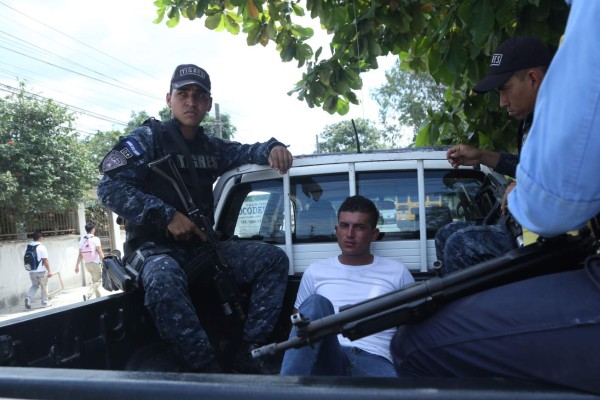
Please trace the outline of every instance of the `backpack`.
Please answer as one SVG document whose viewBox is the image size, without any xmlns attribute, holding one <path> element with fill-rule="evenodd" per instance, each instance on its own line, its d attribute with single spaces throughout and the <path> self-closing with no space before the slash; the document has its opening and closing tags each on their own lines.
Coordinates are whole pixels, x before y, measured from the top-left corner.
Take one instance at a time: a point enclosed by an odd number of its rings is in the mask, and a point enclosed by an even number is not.
<svg viewBox="0 0 600 400">
<path fill-rule="evenodd" d="M 24 266 L 27 271 L 34 271 L 38 268 L 39 262 L 36 249 L 38 245 L 34 245 L 28 244 L 24 256 Z"/>
<path fill-rule="evenodd" d="M 92 241 L 91 240 L 94 236 L 92 235 L 90 236 L 84 239 L 84 240 L 80 249 L 83 259 L 86 262 L 96 262 L 96 250 L 94 245 Z"/>
</svg>

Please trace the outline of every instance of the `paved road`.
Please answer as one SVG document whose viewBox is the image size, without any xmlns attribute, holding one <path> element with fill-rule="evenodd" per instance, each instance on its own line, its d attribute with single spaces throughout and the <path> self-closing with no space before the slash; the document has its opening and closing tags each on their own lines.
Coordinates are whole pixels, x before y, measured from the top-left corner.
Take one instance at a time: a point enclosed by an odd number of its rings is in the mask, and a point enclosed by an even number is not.
<svg viewBox="0 0 600 400">
<path fill-rule="evenodd" d="M 81 288 L 70 289 L 66 289 L 52 295 L 49 299 L 50 306 L 46 308 L 42 308 L 40 304 L 40 299 L 39 290 L 32 302 L 32 308 L 28 310 L 25 308 L 24 303 L 0 309 L 0 322 L 14 318 L 35 313 L 41 312 L 49 308 L 53 309 L 62 306 L 84 301 L 83 296 L 88 292 L 88 287 L 79 287 Z M 100 287 L 100 291 L 103 296 L 111 293 Z"/>
</svg>

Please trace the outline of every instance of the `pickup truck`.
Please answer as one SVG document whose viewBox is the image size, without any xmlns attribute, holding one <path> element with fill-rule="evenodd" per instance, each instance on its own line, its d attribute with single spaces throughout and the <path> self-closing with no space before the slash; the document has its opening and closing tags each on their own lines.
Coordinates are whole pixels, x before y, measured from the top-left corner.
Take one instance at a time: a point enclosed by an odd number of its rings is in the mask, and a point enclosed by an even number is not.
<svg viewBox="0 0 600 400">
<path fill-rule="evenodd" d="M 200 374 L 139 370 L 145 359 L 151 358 L 162 345 L 151 320 L 144 309 L 142 292 L 133 290 L 6 321 L 0 324 L 0 398 L 39 399 L 291 399 L 481 399 L 600 399 L 597 395 L 533 382 L 499 378 L 482 379 L 444 378 L 411 379 L 324 377 L 288 377 L 226 374 Z M 326 154 L 295 157 L 293 168 L 284 176 L 266 166 L 246 165 L 224 174 L 215 185 L 215 228 L 222 240 L 235 236 L 242 240 L 262 241 L 281 247 L 289 257 L 290 267 L 283 312 L 272 338 L 274 342 L 286 340 L 290 327 L 289 318 L 302 272 L 313 262 L 339 253 L 334 233 L 337 208 L 348 195 L 360 194 L 371 199 L 386 211 L 380 223 L 381 235 L 372 246 L 373 253 L 403 261 L 418 281 L 433 277 L 436 258 L 433 238 L 438 228 L 453 220 L 488 220 L 499 203 L 497 193 L 490 190 L 490 183 L 503 184 L 504 179 L 483 166 L 452 169 L 445 158 L 445 150 L 438 148 L 368 151 L 356 154 Z M 397 211 L 389 213 L 390 205 Z"/>
</svg>

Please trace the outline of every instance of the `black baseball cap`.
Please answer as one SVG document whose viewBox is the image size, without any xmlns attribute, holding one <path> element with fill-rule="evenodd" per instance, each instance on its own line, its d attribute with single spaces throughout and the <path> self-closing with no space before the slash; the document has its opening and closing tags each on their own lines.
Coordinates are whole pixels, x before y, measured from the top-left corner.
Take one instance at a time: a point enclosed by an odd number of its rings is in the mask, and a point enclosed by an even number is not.
<svg viewBox="0 0 600 400">
<path fill-rule="evenodd" d="M 171 85 L 170 83 L 171 90 L 180 88 L 186 85 L 193 84 L 198 85 L 208 93 L 211 91 L 211 82 L 208 73 L 203 69 L 193 64 L 184 64 L 176 67 L 171 79 Z"/>
<path fill-rule="evenodd" d="M 553 56 L 543 43 L 534 38 L 528 37 L 514 37 L 502 43 L 494 52 L 492 56 L 488 76 L 474 86 L 473 90 L 478 93 L 484 93 L 496 89 L 506 82 L 515 72 L 524 69 L 549 65 Z"/>
</svg>

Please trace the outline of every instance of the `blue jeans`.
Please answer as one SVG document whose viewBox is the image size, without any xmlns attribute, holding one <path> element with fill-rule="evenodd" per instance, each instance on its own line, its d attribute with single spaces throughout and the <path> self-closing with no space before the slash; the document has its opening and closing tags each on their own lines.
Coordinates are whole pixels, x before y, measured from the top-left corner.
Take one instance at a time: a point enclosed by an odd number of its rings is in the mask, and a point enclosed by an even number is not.
<svg viewBox="0 0 600 400">
<path fill-rule="evenodd" d="M 280 375 L 297 375 L 304 376 L 315 375 L 369 377 L 395 377 L 396 375 L 393 365 L 386 358 L 372 354 L 356 347 L 341 346 L 336 335 L 330 335 L 315 343 L 311 346 L 307 346 L 297 349 L 290 349 L 285 352 Z M 321 318 L 334 314 L 334 309 L 330 301 L 325 297 L 314 294 L 309 297 L 300 305 L 299 312 L 312 321 Z M 297 336 L 295 327 L 289 337 Z"/>
</svg>

